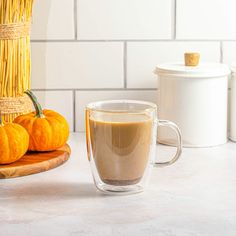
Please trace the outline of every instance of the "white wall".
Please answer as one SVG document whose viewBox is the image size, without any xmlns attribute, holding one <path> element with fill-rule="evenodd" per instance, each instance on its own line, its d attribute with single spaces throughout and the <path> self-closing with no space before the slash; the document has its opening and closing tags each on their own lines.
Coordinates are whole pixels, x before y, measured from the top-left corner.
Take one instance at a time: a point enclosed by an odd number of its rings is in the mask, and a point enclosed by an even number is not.
<svg viewBox="0 0 236 236">
<path fill-rule="evenodd" d="M 236 60 L 236 33 L 235 18 L 236 0 L 230 0 L 36 0 L 34 5 L 32 36 L 32 87 L 45 107 L 58 110 L 67 118 L 71 126 L 71 130 L 84 131 L 84 107 L 88 102 L 105 99 L 120 98 L 125 98 L 156 101 L 156 79 L 152 72 L 158 63 L 178 60 L 182 60 L 184 51 L 197 51 L 201 53 L 201 61 L 207 61 L 222 62 L 230 64 Z"/>
</svg>

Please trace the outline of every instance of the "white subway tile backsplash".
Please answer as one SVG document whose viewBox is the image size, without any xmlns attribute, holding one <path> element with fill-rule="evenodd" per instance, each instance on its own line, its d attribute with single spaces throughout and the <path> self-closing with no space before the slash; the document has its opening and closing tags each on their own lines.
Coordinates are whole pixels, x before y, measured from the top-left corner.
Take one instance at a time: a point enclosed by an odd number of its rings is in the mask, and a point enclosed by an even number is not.
<svg viewBox="0 0 236 236">
<path fill-rule="evenodd" d="M 236 34 L 235 19 L 236 0 L 115 0 L 39 0 L 34 3 L 32 34 L 32 87 L 44 106 L 58 111 L 64 115 L 70 124 L 72 131 L 74 127 L 74 116 L 76 115 L 76 131 L 84 131 L 84 109 L 86 104 L 93 101 L 108 99 L 119 99 L 123 98 L 145 100 L 156 102 L 156 91 L 147 89 L 157 87 L 157 79 L 153 72 L 157 64 L 176 61 L 183 61 L 183 54 L 187 51 L 196 51 L 201 53 L 201 61 L 220 62 L 223 57 L 223 63 L 230 64 L 236 61 Z M 74 98 L 73 94 L 76 89 L 76 114 L 73 114 L 74 110 Z"/>
<path fill-rule="evenodd" d="M 201 55 L 201 61 L 211 61 L 220 62 L 220 42 L 131 42 L 127 44 L 127 88 L 155 88 L 157 85 L 157 77 L 153 72 L 157 64 L 162 63 L 177 61 L 184 61 L 184 52 L 189 51 L 198 51 Z"/>
<path fill-rule="evenodd" d="M 236 62 L 236 42 L 232 42 L 234 41 L 230 42 L 223 42 L 222 46 L 223 52 L 223 63 L 227 64 L 230 67 L 233 63 L 235 66 Z M 229 88 L 231 88 L 231 77 L 229 77 Z"/>
<path fill-rule="evenodd" d="M 53 39 L 74 39 L 75 35 L 74 16 L 74 0 L 39 0 L 34 2 L 33 15 L 32 36 L 31 34 L 32 39 L 36 40 Z"/>
<path fill-rule="evenodd" d="M 223 62 L 229 65 L 233 64 L 231 63 L 236 63 L 236 40 L 235 42 L 231 41 L 233 42 L 223 42 Z"/>
<path fill-rule="evenodd" d="M 76 118 L 75 122 L 76 126 L 76 131 L 84 131 L 85 129 L 85 115 L 84 111 L 87 104 L 91 102 L 102 100 L 119 99 L 126 99 L 141 100 L 148 101 L 156 103 L 157 99 L 157 91 L 149 91 L 146 90 L 142 91 L 77 91 L 76 94 Z"/>
<path fill-rule="evenodd" d="M 64 116 L 68 122 L 70 126 L 70 130 L 73 131 L 73 95 L 72 91 L 34 91 L 34 94 L 37 96 L 38 100 L 42 106 L 43 109 L 47 109 L 54 110 Z"/>
<path fill-rule="evenodd" d="M 231 109 L 230 111 L 231 103 L 231 92 L 229 89 L 228 94 L 228 115 L 227 119 L 228 125 L 228 133 L 230 133 L 230 129 L 231 115 Z"/>
<path fill-rule="evenodd" d="M 32 45 L 32 88 L 43 89 L 52 89 L 79 88 L 122 88 L 124 83 L 123 74 L 123 43 L 115 42 L 101 42 L 95 43 L 75 42 L 71 43 L 67 42 L 59 42 L 37 43 L 33 42 Z"/>
<path fill-rule="evenodd" d="M 236 39 L 235 14 L 236 4 L 236 0 L 177 0 L 177 38 L 180 39 Z"/>
<path fill-rule="evenodd" d="M 165 38 L 169 39 L 171 36 L 172 24 L 172 0 L 106 0 L 77 0 L 78 20 L 78 39 L 161 39 Z"/>
</svg>

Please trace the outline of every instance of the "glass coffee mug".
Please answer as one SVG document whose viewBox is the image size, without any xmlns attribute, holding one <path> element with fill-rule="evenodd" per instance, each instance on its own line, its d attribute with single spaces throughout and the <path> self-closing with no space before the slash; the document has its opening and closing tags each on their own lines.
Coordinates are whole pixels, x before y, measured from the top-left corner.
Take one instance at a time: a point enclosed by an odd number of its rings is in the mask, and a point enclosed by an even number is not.
<svg viewBox="0 0 236 236">
<path fill-rule="evenodd" d="M 88 157 L 90 163 L 95 186 L 104 193 L 136 193 L 144 190 L 147 183 L 150 172 L 153 166 L 164 166 L 172 164 L 178 159 L 182 151 L 182 146 L 181 135 L 178 127 L 172 122 L 164 120 L 158 120 L 157 115 L 157 106 L 152 103 L 140 101 L 126 100 L 113 100 L 109 101 L 102 101 L 88 104 L 86 108 L 86 134 Z M 161 163 L 156 163 L 156 146 L 157 126 L 167 126 L 175 131 L 177 136 L 177 151 L 175 155 L 170 161 Z"/>
</svg>

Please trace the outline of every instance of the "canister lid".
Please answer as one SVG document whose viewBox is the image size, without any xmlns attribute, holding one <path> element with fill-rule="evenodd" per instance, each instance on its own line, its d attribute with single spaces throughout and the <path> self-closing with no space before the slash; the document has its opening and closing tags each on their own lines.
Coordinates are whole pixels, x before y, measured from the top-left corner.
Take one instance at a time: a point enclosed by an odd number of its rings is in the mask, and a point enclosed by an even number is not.
<svg viewBox="0 0 236 236">
<path fill-rule="evenodd" d="M 156 67 L 155 74 L 159 75 L 163 75 L 175 77 L 179 77 L 198 78 L 206 78 L 219 77 L 226 76 L 230 74 L 230 70 L 228 66 L 224 64 L 216 63 L 201 63 L 197 66 L 185 66 L 185 64 L 180 62 L 176 62 L 174 63 L 169 63 L 161 64 Z M 235 66 L 235 70 L 236 72 L 236 68 Z"/>
</svg>

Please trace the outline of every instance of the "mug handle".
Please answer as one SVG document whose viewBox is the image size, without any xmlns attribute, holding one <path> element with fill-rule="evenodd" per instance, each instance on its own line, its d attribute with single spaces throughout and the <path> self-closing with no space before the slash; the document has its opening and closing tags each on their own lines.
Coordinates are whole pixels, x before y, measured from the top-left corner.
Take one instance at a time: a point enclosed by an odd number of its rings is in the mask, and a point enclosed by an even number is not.
<svg viewBox="0 0 236 236">
<path fill-rule="evenodd" d="M 169 161 L 163 162 L 156 162 L 154 165 L 157 167 L 164 167 L 172 164 L 176 162 L 179 158 L 182 152 L 182 138 L 180 130 L 177 125 L 173 122 L 166 120 L 159 120 L 158 122 L 158 126 L 163 126 L 168 127 L 175 131 L 175 132 L 177 136 L 177 149 L 176 153 L 173 158 Z"/>
</svg>

